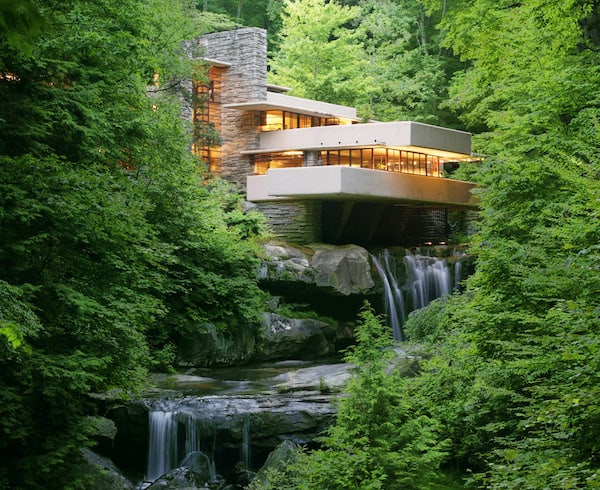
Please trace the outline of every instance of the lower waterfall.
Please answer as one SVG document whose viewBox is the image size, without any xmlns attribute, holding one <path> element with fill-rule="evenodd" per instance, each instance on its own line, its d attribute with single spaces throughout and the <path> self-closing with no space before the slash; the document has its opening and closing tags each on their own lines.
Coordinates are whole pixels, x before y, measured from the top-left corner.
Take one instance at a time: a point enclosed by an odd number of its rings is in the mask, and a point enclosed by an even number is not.
<svg viewBox="0 0 600 490">
<path fill-rule="evenodd" d="M 425 307 L 432 301 L 445 295 L 451 294 L 452 290 L 458 288 L 460 281 L 461 268 L 460 261 L 456 261 L 454 268 L 454 283 L 452 279 L 450 269 L 444 259 L 436 257 L 414 254 L 407 250 L 401 262 L 391 254 L 388 249 L 384 249 L 381 253 L 379 258 L 371 255 L 372 260 L 382 280 L 384 292 L 384 303 L 385 313 L 393 332 L 394 340 L 404 341 L 404 335 L 402 327 L 410 312 Z M 403 277 L 403 281 L 398 280 Z"/>
<path fill-rule="evenodd" d="M 331 401 L 335 395 L 317 391 L 322 378 L 337 372 L 338 376 L 349 372 L 349 366 L 325 364 L 316 366 L 295 368 L 270 366 L 257 367 L 239 374 L 264 377 L 265 384 L 251 386 L 245 381 L 229 381 L 232 393 L 208 394 L 200 392 L 177 395 L 169 394 L 169 398 L 147 399 L 140 401 L 148 413 L 149 428 L 146 467 L 139 490 L 147 488 L 158 480 L 163 485 L 187 472 L 191 472 L 194 478 L 209 487 L 216 488 L 227 483 L 234 486 L 226 488 L 243 488 L 266 461 L 269 454 L 281 441 L 289 439 L 300 445 L 309 444 L 330 425 L 337 410 Z M 296 373 L 299 378 L 306 376 L 312 380 L 310 392 L 278 392 L 279 387 L 296 379 Z M 189 383 L 189 375 L 182 375 L 187 379 L 178 385 L 182 388 Z"/>
<path fill-rule="evenodd" d="M 199 421 L 191 414 L 174 411 L 166 411 L 154 410 L 149 412 L 149 433 L 148 460 L 146 477 L 147 481 L 153 481 L 174 469 L 180 466 L 186 465 L 186 461 L 190 460 L 192 456 L 201 452 L 200 442 L 201 432 Z M 204 450 L 203 456 L 206 460 L 211 480 L 216 480 L 217 476 L 214 461 Z M 185 440 L 180 440 L 182 435 Z"/>
<path fill-rule="evenodd" d="M 178 463 L 177 456 L 177 422 L 175 416 L 177 412 L 150 411 L 149 414 L 149 445 L 147 475 L 147 479 L 152 481 L 176 467 Z"/>
</svg>

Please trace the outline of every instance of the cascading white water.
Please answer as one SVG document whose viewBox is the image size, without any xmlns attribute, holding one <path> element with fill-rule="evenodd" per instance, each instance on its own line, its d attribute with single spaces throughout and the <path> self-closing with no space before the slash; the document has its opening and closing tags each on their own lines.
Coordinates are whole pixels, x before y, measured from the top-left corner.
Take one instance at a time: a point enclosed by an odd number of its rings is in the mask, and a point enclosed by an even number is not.
<svg viewBox="0 0 600 490">
<path fill-rule="evenodd" d="M 393 258 L 388 249 L 383 249 L 380 260 L 371 254 L 372 260 L 381 278 L 384 289 L 384 302 L 385 312 L 392 328 L 394 339 L 400 341 L 404 340 L 402 327 L 410 311 L 422 308 L 435 299 L 451 293 L 452 287 L 450 272 L 446 262 L 441 258 L 415 255 L 407 251 L 403 261 L 406 279 L 403 285 L 399 287 Z M 460 269 L 455 272 L 455 277 L 460 277 Z"/>
<path fill-rule="evenodd" d="M 242 432 L 241 456 L 241 460 L 244 464 L 245 468 L 250 468 L 250 419 L 247 417 L 243 419 Z"/>
<path fill-rule="evenodd" d="M 420 309 L 428 305 L 431 301 L 435 299 L 451 293 L 451 285 L 449 269 L 445 261 L 435 257 L 430 257 L 418 255 L 414 255 L 407 251 L 404 260 L 408 275 L 407 286 L 410 281 L 410 290 L 412 293 L 412 299 L 413 309 Z"/>
<path fill-rule="evenodd" d="M 177 429 L 176 412 L 168 411 L 149 411 L 149 447 L 147 473 L 147 479 L 153 481 L 177 466 Z"/>
<path fill-rule="evenodd" d="M 455 262 L 454 273 L 454 289 L 459 291 L 461 279 L 462 273 L 462 262 L 458 261 Z"/>
<path fill-rule="evenodd" d="M 385 310 L 388 320 L 391 324 L 393 335 L 395 340 L 402 341 L 403 339 L 402 325 L 405 320 L 405 311 L 403 295 L 398 285 L 394 274 L 392 274 L 389 262 L 389 252 L 384 249 L 384 258 L 385 268 L 382 264 L 375 256 L 371 255 L 372 260 L 378 271 L 384 286 L 384 304 Z"/>
<path fill-rule="evenodd" d="M 149 441 L 147 475 L 147 480 L 153 481 L 179 466 L 191 455 L 201 451 L 201 425 L 196 417 L 192 414 L 183 412 L 154 410 L 149 412 Z M 211 455 L 203 454 L 206 457 L 211 480 L 217 480 L 217 474 L 214 460 Z M 185 452 L 180 455 L 178 436 L 185 434 L 185 440 L 181 441 Z M 182 434 L 178 434 L 178 425 L 184 426 Z"/>
</svg>

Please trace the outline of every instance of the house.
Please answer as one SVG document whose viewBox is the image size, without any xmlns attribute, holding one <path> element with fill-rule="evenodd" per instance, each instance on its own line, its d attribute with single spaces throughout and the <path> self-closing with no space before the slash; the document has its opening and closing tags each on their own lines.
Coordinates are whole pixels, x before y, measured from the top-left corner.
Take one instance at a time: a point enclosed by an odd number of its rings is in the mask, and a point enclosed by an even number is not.
<svg viewBox="0 0 600 490">
<path fill-rule="evenodd" d="M 478 208 L 472 192 L 473 183 L 444 178 L 446 169 L 461 162 L 471 161 L 471 134 L 464 132 L 410 121 L 360 123 L 354 108 L 287 95 L 288 88 L 267 83 L 267 32 L 258 28 L 241 28 L 236 30 L 206 34 L 193 41 L 189 50 L 203 53 L 198 63 L 205 67 L 205 75 L 190 86 L 194 95 L 187 116 L 193 119 L 196 128 L 193 150 L 208 163 L 212 172 L 235 184 L 258 209 L 266 215 L 275 234 L 286 240 L 297 243 L 323 242 L 336 244 L 353 243 L 364 245 L 410 245 L 446 242 L 450 228 L 449 215 L 457 222 L 463 220 L 466 211 Z"/>
</svg>

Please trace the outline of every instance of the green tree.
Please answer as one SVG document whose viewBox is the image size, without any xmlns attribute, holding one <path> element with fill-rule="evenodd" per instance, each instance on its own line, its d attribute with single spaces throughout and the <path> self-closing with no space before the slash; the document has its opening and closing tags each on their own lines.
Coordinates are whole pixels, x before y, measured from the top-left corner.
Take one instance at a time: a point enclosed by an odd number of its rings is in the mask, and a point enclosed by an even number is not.
<svg viewBox="0 0 600 490">
<path fill-rule="evenodd" d="M 334 1 L 328 2 L 324 0 L 285 0 L 278 48 L 271 61 L 271 78 L 274 83 L 292 87 L 294 95 L 335 103 L 351 105 L 366 91 L 370 80 L 362 45 L 360 32 L 352 28 L 352 23 L 356 21 L 360 11 L 358 7 L 344 7 Z"/>
<path fill-rule="evenodd" d="M 530 0 L 522 2 L 494 2 L 483 0 L 472 2 L 457 0 L 446 2 L 446 14 L 441 24 L 445 44 L 470 65 L 456 76 L 448 105 L 460 113 L 463 120 L 478 132 L 487 131 L 490 135 L 480 137 L 482 151 L 496 155 L 516 145 L 522 146 L 522 151 L 544 151 L 553 135 L 559 138 L 568 137 L 569 123 L 585 108 L 598 106 L 597 86 L 599 77 L 597 41 L 592 27 L 598 21 L 593 0 L 573 1 L 559 5 L 543 0 Z M 429 1 L 436 7 L 441 2 Z"/>
<path fill-rule="evenodd" d="M 572 2 L 568 6 L 532 0 L 518 3 L 450 2 L 444 22 L 446 43 L 471 64 L 455 80 L 449 105 L 461 111 L 472 128 L 485 128 L 486 134 L 476 140 L 481 150 L 496 153 L 480 171 L 482 206 L 480 229 L 472 251 L 478 255 L 476 274 L 468 281 L 468 295 L 458 309 L 451 306 L 435 322 L 449 340 L 435 366 L 452 365 L 422 378 L 431 403 L 441 407 L 440 420 L 446 420 L 463 465 L 476 472 L 470 483 L 488 488 L 592 488 L 598 486 L 598 428 L 597 383 L 588 373 L 598 365 L 597 333 L 600 284 L 598 159 L 597 48 L 589 28 L 595 18 L 591 2 Z M 440 399 L 445 381 L 443 371 L 468 380 L 470 388 L 452 392 Z M 441 413 L 454 413 L 454 421 Z M 468 360 L 457 365 L 456 359 Z"/>
<path fill-rule="evenodd" d="M 457 122 L 449 109 L 441 109 L 440 104 L 447 97 L 449 77 L 461 66 L 449 50 L 440 48 L 438 33 L 435 26 L 441 14 L 433 9 L 429 14 L 419 0 L 364 0 L 338 3 L 319 0 L 297 0 L 285 2 L 270 2 L 269 15 L 275 21 L 280 17 L 281 27 L 274 23 L 278 33 L 271 47 L 273 80 L 278 83 L 289 86 L 299 95 L 357 107 L 363 117 L 384 120 L 408 119 L 456 126 Z"/>
<path fill-rule="evenodd" d="M 456 121 L 449 110 L 441 110 L 439 106 L 446 99 L 450 76 L 458 67 L 456 60 L 448 51 L 440 48 L 435 24 L 439 15 L 436 11 L 428 14 L 419 0 L 362 0 L 357 3 L 362 7 L 361 24 L 365 38 L 364 42 L 368 55 L 370 73 L 373 79 L 373 84 L 369 91 L 369 102 L 370 112 L 376 119 L 387 120 L 407 119 L 447 125 L 456 125 Z"/>
<path fill-rule="evenodd" d="M 205 12 L 209 12 L 225 14 L 236 21 L 248 26 L 255 26 L 264 28 L 268 28 L 267 4 L 269 3 L 269 0 L 244 1 L 245 0 L 200 0 L 196 2 L 197 8 Z"/>
<path fill-rule="evenodd" d="M 253 217 L 242 213 L 238 202 L 217 184 L 205 188 L 202 168 L 186 149 L 188 136 L 174 99 L 163 89 L 148 97 L 147 88 L 157 73 L 167 87 L 192 72 L 180 49 L 182 41 L 197 33 L 193 15 L 176 0 L 129 0 L 125 2 L 72 0 L 59 2 L 33 2 L 42 17 L 43 32 L 21 31 L 27 42 L 0 43 L 0 97 L 4 102 L 0 107 L 0 420 L 0 485 L 4 488 L 89 488 L 78 468 L 81 447 L 90 444 L 91 428 L 86 417 L 95 411 L 90 394 L 114 389 L 133 390 L 139 387 L 149 363 L 149 348 L 163 349 L 163 343 L 177 340 L 177 329 L 198 319 L 251 330 L 259 295 L 253 268 L 251 244 L 246 242 L 260 227 Z"/>
</svg>

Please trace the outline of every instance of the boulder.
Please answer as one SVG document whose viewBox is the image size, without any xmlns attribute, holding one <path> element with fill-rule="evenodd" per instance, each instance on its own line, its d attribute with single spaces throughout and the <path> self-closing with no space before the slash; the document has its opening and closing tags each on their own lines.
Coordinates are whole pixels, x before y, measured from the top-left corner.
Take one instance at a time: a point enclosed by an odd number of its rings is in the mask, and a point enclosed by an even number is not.
<svg viewBox="0 0 600 490">
<path fill-rule="evenodd" d="M 216 476 L 214 468 L 214 465 L 209 457 L 204 453 L 200 451 L 191 451 L 180 465 L 186 467 L 195 473 L 200 478 L 207 482 L 214 480 L 216 480 Z"/>
<path fill-rule="evenodd" d="M 204 476 L 196 473 L 187 467 L 178 467 L 159 478 L 146 488 L 149 490 L 170 489 L 201 490 L 209 490 L 208 481 L 204 479 Z"/>
<path fill-rule="evenodd" d="M 257 350 L 256 359 L 261 360 L 300 359 L 313 359 L 323 357 L 334 353 L 335 349 L 333 339 L 335 332 L 324 322 L 312 319 L 295 319 L 272 313 L 263 313 L 263 323 L 260 343 Z"/>
<path fill-rule="evenodd" d="M 291 281 L 296 281 L 308 283 L 313 283 L 315 280 L 315 272 L 310 265 L 310 259 L 313 253 L 311 249 L 304 247 L 299 247 L 279 242 L 268 242 L 264 247 L 266 258 L 259 272 L 260 279 L 265 279 Z"/>
<path fill-rule="evenodd" d="M 336 246 L 321 244 L 299 247 L 277 242 L 269 242 L 264 247 L 266 257 L 260 270 L 260 279 L 268 281 L 311 284 L 320 288 L 326 288 L 329 292 L 345 296 L 353 294 L 360 294 L 370 291 L 376 285 L 371 276 L 371 267 L 368 250 L 355 245 Z"/>
<path fill-rule="evenodd" d="M 134 490 L 134 485 L 123 476 L 112 461 L 86 448 L 81 450 L 84 457 L 84 463 L 80 468 L 79 473 L 86 476 L 88 482 L 92 482 L 94 488 L 101 488 L 105 490 Z"/>
<path fill-rule="evenodd" d="M 243 328 L 238 329 L 235 336 L 231 334 L 224 335 L 214 324 L 207 324 L 203 327 L 204 333 L 186 336 L 181 338 L 178 346 L 176 364 L 181 367 L 190 367 L 232 365 L 246 362 L 253 357 L 255 346 L 255 339 L 251 329 Z"/>
<path fill-rule="evenodd" d="M 290 440 L 285 440 L 274 449 L 268 456 L 266 461 L 257 473 L 252 481 L 252 484 L 250 488 L 261 488 L 269 483 L 269 477 L 272 472 L 282 471 L 288 463 L 292 463 L 296 461 L 298 456 L 299 446 Z"/>
<path fill-rule="evenodd" d="M 360 294 L 370 290 L 376 285 L 371 276 L 371 267 L 368 251 L 361 247 L 353 245 L 340 246 L 316 245 L 311 265 L 317 273 L 316 285 L 329 287 L 343 295 Z"/>
<path fill-rule="evenodd" d="M 353 364 L 342 363 L 336 364 L 323 365 L 291 370 L 273 378 L 276 388 L 281 392 L 305 391 L 340 392 L 352 376 Z"/>
</svg>

